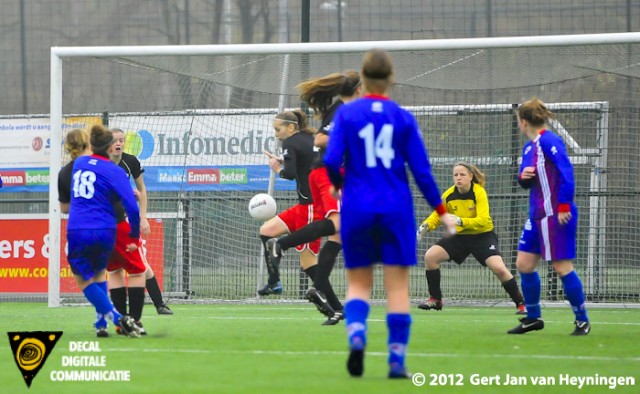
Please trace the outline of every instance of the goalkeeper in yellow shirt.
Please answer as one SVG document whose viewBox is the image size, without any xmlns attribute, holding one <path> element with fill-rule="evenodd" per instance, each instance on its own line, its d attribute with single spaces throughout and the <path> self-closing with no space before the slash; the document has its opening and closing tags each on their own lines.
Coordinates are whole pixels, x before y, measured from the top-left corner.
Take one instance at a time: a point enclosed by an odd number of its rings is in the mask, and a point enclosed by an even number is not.
<svg viewBox="0 0 640 394">
<path fill-rule="evenodd" d="M 440 264 L 445 261 L 452 260 L 459 264 L 463 262 L 469 254 L 473 255 L 480 264 L 489 268 L 496 276 L 517 307 L 517 314 L 526 314 L 523 297 L 513 276 L 506 267 L 500 254 L 498 238 L 495 232 L 490 212 L 488 198 L 484 188 L 485 182 L 485 176 L 477 166 L 464 162 L 459 162 L 454 165 L 453 170 L 454 185 L 443 193 L 442 198 L 448 213 L 455 223 L 457 232 L 455 236 L 442 238 L 426 252 L 425 257 L 427 285 L 430 295 L 429 299 L 419 305 L 419 309 L 430 310 L 441 310 L 443 306 L 442 298 Z M 424 231 L 434 231 L 441 223 L 438 213 L 434 211 L 431 215 L 422 222 L 417 232 L 418 240 Z"/>
</svg>

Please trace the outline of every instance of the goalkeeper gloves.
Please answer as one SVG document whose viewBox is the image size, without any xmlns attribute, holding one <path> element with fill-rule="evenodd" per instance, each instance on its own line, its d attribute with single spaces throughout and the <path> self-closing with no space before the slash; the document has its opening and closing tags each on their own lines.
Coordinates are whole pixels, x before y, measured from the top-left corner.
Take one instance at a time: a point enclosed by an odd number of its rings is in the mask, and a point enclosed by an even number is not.
<svg viewBox="0 0 640 394">
<path fill-rule="evenodd" d="M 462 219 L 456 215 L 450 214 L 449 215 L 450 219 L 458 226 L 462 226 Z"/>
<path fill-rule="evenodd" d="M 418 241 L 421 239 L 422 233 L 426 227 L 426 224 L 422 223 L 418 228 L 418 229 L 416 233 L 416 237 Z"/>
</svg>

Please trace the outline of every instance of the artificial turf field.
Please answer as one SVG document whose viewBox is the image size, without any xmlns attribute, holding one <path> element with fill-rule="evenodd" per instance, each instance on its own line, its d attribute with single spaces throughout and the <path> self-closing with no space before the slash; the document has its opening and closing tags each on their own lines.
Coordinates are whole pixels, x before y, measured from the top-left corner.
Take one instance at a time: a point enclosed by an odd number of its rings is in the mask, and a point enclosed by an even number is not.
<svg viewBox="0 0 640 394">
<path fill-rule="evenodd" d="M 407 365 L 412 372 L 426 374 L 426 385 L 417 388 L 410 380 L 391 381 L 386 378 L 386 330 L 384 306 L 374 306 L 370 315 L 365 372 L 362 378 L 349 378 L 345 366 L 347 354 L 344 322 L 337 326 L 321 326 L 322 317 L 311 304 L 254 304 L 172 305 L 174 316 L 158 316 L 152 306 L 146 306 L 143 321 L 150 335 L 137 339 L 112 335 L 98 340 L 91 325 L 95 313 L 88 307 L 49 308 L 41 303 L 0 303 L 0 331 L 63 331 L 63 335 L 28 389 L 16 365 L 7 337 L 0 341 L 0 393 L 267 393 L 271 394 L 304 393 L 531 393 L 640 393 L 640 309 L 589 309 L 593 327 L 591 334 L 585 337 L 571 337 L 573 315 L 569 307 L 543 309 L 546 329 L 522 335 L 507 335 L 506 331 L 517 324 L 514 308 L 484 308 L 446 307 L 441 311 L 421 311 L 414 307 L 412 332 Z M 52 370 L 130 370 L 131 382 L 56 382 L 51 379 Z M 611 388 L 607 385 L 575 386 L 560 383 L 560 374 L 573 377 L 596 376 L 633 377 L 636 385 Z M 63 356 L 106 356 L 106 367 L 62 367 Z M 72 353 L 69 349 L 69 341 L 99 341 L 100 353 Z M 474 373 L 488 378 L 498 375 L 501 385 L 473 385 L 471 380 Z M 527 385 L 507 386 L 502 385 L 507 374 L 526 380 Z M 551 377 L 556 379 L 555 385 L 532 384 L 532 378 Z M 442 385 L 433 386 L 431 374 L 439 374 Z"/>
</svg>

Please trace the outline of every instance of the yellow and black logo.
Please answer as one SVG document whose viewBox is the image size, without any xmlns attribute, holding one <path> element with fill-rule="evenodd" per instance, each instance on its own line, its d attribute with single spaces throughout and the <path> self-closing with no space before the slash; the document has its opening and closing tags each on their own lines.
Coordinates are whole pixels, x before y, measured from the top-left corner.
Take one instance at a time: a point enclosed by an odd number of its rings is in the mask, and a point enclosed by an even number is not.
<svg viewBox="0 0 640 394">
<path fill-rule="evenodd" d="M 47 358 L 62 335 L 62 331 L 51 332 L 43 331 L 33 331 L 31 332 L 8 332 L 9 341 L 17 365 L 28 387 L 30 387 L 32 381 L 43 366 Z"/>
</svg>

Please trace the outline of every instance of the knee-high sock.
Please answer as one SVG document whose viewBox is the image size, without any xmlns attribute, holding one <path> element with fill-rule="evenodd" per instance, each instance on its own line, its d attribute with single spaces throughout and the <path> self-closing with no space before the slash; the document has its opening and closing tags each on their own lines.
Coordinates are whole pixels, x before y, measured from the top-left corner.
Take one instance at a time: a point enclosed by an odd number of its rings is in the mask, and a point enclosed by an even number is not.
<svg viewBox="0 0 640 394">
<path fill-rule="evenodd" d="M 565 293 L 571 305 L 577 320 L 584 321 L 588 321 L 587 312 L 585 306 L 585 298 L 582 283 L 579 277 L 575 271 L 571 271 L 570 273 L 562 277 L 561 278 Z"/>
<path fill-rule="evenodd" d="M 328 302 L 335 311 L 340 311 L 344 308 L 335 293 L 330 282 L 329 278 L 336 261 L 337 256 L 341 250 L 341 246 L 339 243 L 332 241 L 327 241 L 320 251 L 318 258 L 317 270 L 315 282 L 316 289 L 320 290 L 326 297 Z"/>
<path fill-rule="evenodd" d="M 387 313 L 388 341 L 388 347 L 389 353 L 388 362 L 390 366 L 403 367 L 405 361 L 406 349 L 408 344 L 410 333 L 410 328 L 412 321 L 410 314 L 400 313 Z"/>
<path fill-rule="evenodd" d="M 346 303 L 344 307 L 349 348 L 352 350 L 363 350 L 366 345 L 366 335 L 367 325 L 366 323 L 370 308 L 368 303 L 361 299 L 351 299 Z"/>
<path fill-rule="evenodd" d="M 107 322 L 105 317 L 103 314 L 96 312 L 96 318 L 95 327 L 98 328 L 106 328 L 107 326 Z M 94 282 L 97 286 L 107 294 L 108 294 L 108 285 L 107 281 L 103 281 L 101 282 Z"/>
<path fill-rule="evenodd" d="M 108 293 L 108 285 L 107 281 L 102 281 L 104 282 L 93 282 L 96 283 L 107 295 Z"/>
<path fill-rule="evenodd" d="M 145 296 L 143 287 L 128 287 L 129 311 L 130 315 L 136 322 L 140 321 L 144 305 L 144 298 Z"/>
<path fill-rule="evenodd" d="M 271 237 L 260 235 L 260 237 L 263 247 L 263 255 L 265 260 L 265 264 L 269 275 L 268 282 L 269 285 L 273 285 L 280 281 L 279 267 L 271 265 L 268 258 L 268 253 L 266 243 Z"/>
<path fill-rule="evenodd" d="M 106 294 L 98 284 L 92 283 L 83 290 L 85 296 L 95 308 L 97 313 L 101 314 L 111 319 L 115 323 L 113 324 L 118 324 L 121 314 L 116 310 Z"/>
<path fill-rule="evenodd" d="M 164 303 L 161 292 L 156 278 L 154 274 L 154 276 L 146 280 L 146 283 L 145 283 L 147 291 L 154 304 L 155 307 L 161 307 Z"/>
<path fill-rule="evenodd" d="M 541 313 L 540 302 L 541 284 L 539 275 L 537 271 L 530 273 L 520 273 L 521 279 L 521 286 L 527 310 L 527 318 L 532 319 L 541 318 Z"/>
<path fill-rule="evenodd" d="M 509 295 L 514 303 L 518 306 L 524 302 L 522 293 L 518 289 L 517 281 L 513 278 L 502 283 L 502 286 Z"/>
<path fill-rule="evenodd" d="M 426 274 L 428 289 L 431 297 L 436 298 L 434 299 L 442 300 L 442 295 L 440 281 L 441 283 L 441 272 L 439 268 L 435 270 L 426 270 Z"/>
<path fill-rule="evenodd" d="M 127 287 L 120 287 L 118 288 L 114 288 L 110 289 L 111 300 L 112 300 L 114 306 L 119 313 L 126 315 L 127 313 Z"/>
<path fill-rule="evenodd" d="M 305 269 L 304 270 L 304 271 L 308 277 L 312 280 L 313 286 L 317 288 L 315 284 L 316 279 L 317 275 L 318 265 L 316 264 L 314 265 L 309 267 Z"/>
</svg>

